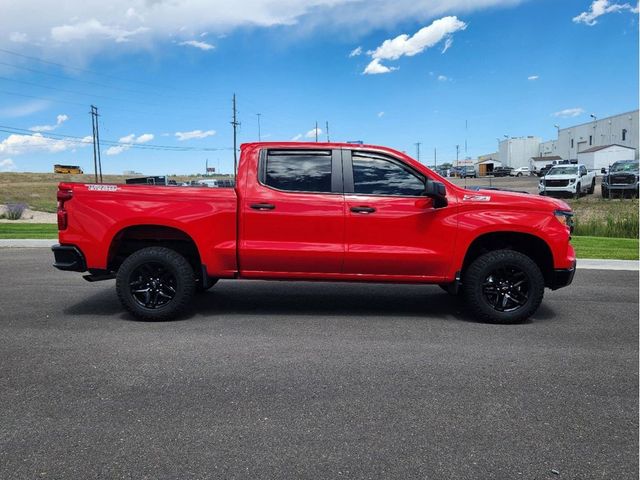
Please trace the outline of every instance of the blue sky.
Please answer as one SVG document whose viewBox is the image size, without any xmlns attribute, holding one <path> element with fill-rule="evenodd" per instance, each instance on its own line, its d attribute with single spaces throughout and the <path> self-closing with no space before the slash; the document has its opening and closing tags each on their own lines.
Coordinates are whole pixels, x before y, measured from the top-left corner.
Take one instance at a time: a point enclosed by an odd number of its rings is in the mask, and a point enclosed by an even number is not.
<svg viewBox="0 0 640 480">
<path fill-rule="evenodd" d="M 325 121 L 329 121 L 331 141 L 357 140 L 386 145 L 415 154 L 415 142 L 421 142 L 422 161 L 430 164 L 436 147 L 439 163 L 455 158 L 456 144 L 460 145 L 460 156 L 475 156 L 495 151 L 498 137 L 527 135 L 554 138 L 556 123 L 563 127 L 587 121 L 591 113 L 601 117 L 638 108 L 638 5 L 602 0 L 469 0 L 360 1 L 318 0 L 303 3 L 292 0 L 248 1 L 239 7 L 228 1 L 179 0 L 181 11 L 150 9 L 145 2 L 115 0 L 109 9 L 71 0 L 61 10 L 37 19 L 23 13 L 47 6 L 44 1 L 30 0 L 0 7 L 0 17 L 7 19 L 0 27 L 0 131 L 0 170 L 50 171 L 53 163 L 72 163 L 92 171 L 92 148 L 67 136 L 82 138 L 91 134 L 90 103 L 99 106 L 101 139 L 120 143 L 102 144 L 103 170 L 110 173 L 134 170 L 150 174 L 203 172 L 205 161 L 227 173 L 232 167 L 231 94 L 237 93 L 241 142 L 258 140 L 257 113 L 261 115 L 262 140 L 304 139 L 317 121 L 325 139 Z M 156 145 L 180 150 L 147 148 Z M 350 56 L 359 46 L 361 54 Z"/>
</svg>

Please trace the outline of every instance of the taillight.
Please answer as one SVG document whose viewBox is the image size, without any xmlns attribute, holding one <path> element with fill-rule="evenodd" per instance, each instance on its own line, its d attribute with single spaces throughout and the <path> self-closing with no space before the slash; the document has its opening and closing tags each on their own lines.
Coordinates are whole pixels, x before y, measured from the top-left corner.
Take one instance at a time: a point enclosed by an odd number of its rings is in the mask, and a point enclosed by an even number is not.
<svg viewBox="0 0 640 480">
<path fill-rule="evenodd" d="M 65 210 L 65 202 L 70 201 L 73 195 L 72 190 L 57 190 L 57 202 L 58 200 L 57 209 L 57 214 L 58 230 L 65 230 L 67 227 L 67 213 Z"/>
</svg>

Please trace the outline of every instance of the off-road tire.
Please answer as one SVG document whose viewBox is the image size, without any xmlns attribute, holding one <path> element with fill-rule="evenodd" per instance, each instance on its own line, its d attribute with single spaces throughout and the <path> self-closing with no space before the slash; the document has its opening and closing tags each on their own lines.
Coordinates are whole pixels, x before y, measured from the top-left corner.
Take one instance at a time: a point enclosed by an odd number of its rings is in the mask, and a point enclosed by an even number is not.
<svg viewBox="0 0 640 480">
<path fill-rule="evenodd" d="M 543 298 L 545 281 L 539 267 L 527 255 L 511 250 L 496 250 L 484 254 L 476 259 L 464 272 L 462 280 L 463 294 L 468 308 L 472 314 L 482 321 L 498 324 L 513 324 L 525 321 L 535 313 L 540 305 Z M 491 273 L 500 268 L 514 268 L 524 273 L 528 282 L 528 289 L 527 298 L 523 305 L 512 311 L 497 311 L 485 296 L 483 286 Z"/>
<path fill-rule="evenodd" d="M 185 310 L 192 300 L 195 290 L 195 277 L 193 269 L 187 260 L 182 255 L 171 249 L 163 247 L 149 247 L 137 251 L 127 257 L 118 270 L 116 277 L 116 291 L 121 304 L 132 314 L 141 320 L 154 321 L 161 321 L 173 319 Z M 173 288 L 175 292 L 173 298 L 165 304 L 155 308 L 147 308 L 139 303 L 132 292 L 131 282 L 135 280 L 131 277 L 142 265 L 161 265 L 172 278 Z"/>
<path fill-rule="evenodd" d="M 609 194 L 608 189 L 604 187 L 601 187 L 601 194 L 602 198 L 608 198 Z"/>
</svg>

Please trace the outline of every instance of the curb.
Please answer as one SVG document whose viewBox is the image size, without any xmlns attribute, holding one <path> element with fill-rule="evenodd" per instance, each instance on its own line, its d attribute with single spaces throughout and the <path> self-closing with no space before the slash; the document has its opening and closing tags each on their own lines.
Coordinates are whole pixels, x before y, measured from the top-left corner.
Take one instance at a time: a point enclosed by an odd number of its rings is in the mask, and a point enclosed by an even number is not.
<svg viewBox="0 0 640 480">
<path fill-rule="evenodd" d="M 577 270 L 602 270 L 635 271 L 640 271 L 640 262 L 635 260 L 619 260 L 597 259 L 578 259 Z M 55 239 L 0 239 L 0 248 L 48 248 L 59 242 Z"/>
</svg>

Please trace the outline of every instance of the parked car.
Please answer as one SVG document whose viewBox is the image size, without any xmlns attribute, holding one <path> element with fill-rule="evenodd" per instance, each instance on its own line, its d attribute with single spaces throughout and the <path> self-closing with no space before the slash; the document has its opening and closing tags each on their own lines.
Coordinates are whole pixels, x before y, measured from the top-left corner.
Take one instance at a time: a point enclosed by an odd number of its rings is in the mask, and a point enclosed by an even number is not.
<svg viewBox="0 0 640 480">
<path fill-rule="evenodd" d="M 510 167 L 498 167 L 493 169 L 492 173 L 494 177 L 502 177 L 509 176 L 511 171 L 514 170 Z"/>
<path fill-rule="evenodd" d="M 639 192 L 639 164 L 638 160 L 626 160 L 624 161 L 618 161 L 612 164 L 608 172 L 602 178 L 601 190 L 603 198 L 608 198 L 615 195 L 623 195 L 628 194 L 638 196 Z"/>
<path fill-rule="evenodd" d="M 59 244 L 52 247 L 57 269 L 85 272 L 87 281 L 115 279 L 117 296 L 126 310 L 144 320 L 168 320 L 193 307 L 192 296 L 211 287 L 220 279 L 313 280 L 436 284 L 452 294 L 461 293 L 470 310 L 478 319 L 499 323 L 521 322 L 532 315 L 541 303 L 545 287 L 556 289 L 571 284 L 577 262 L 570 241 L 573 214 L 569 206 L 561 200 L 501 191 L 484 190 L 472 191 L 454 185 L 399 151 L 384 147 L 338 143 L 260 142 L 241 145 L 237 188 L 201 188 L 79 183 L 60 183 L 57 191 Z"/>
<path fill-rule="evenodd" d="M 477 174 L 474 166 L 464 166 L 460 168 L 460 172 L 459 174 L 461 178 L 477 178 Z"/>
<path fill-rule="evenodd" d="M 573 195 L 576 198 L 584 194 L 592 194 L 595 189 L 595 172 L 587 170 L 586 166 L 582 164 L 574 165 L 557 165 L 550 169 L 545 176 L 540 179 L 538 189 L 540 195 L 563 194 Z"/>
<path fill-rule="evenodd" d="M 523 176 L 527 176 L 531 175 L 529 167 L 518 167 L 520 168 L 512 169 L 509 173 L 509 175 L 519 177 Z"/>
</svg>

